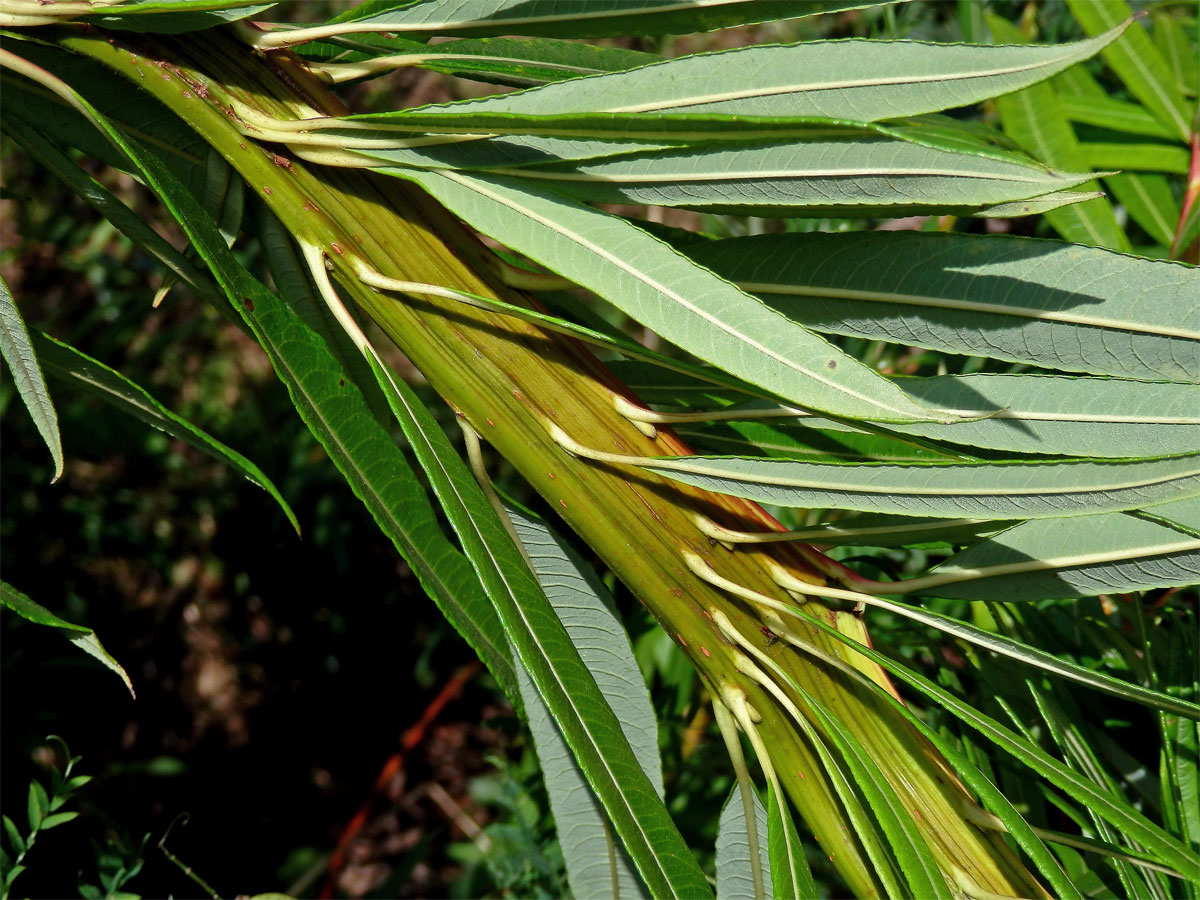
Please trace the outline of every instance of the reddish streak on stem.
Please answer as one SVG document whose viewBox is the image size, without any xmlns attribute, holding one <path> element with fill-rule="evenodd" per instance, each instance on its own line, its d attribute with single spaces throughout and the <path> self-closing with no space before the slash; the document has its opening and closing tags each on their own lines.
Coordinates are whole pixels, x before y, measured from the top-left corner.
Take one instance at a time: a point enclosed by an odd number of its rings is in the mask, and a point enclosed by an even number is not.
<svg viewBox="0 0 1200 900">
<path fill-rule="evenodd" d="M 1170 258 L 1175 260 L 1184 249 L 1180 244 L 1183 237 L 1184 227 L 1192 207 L 1200 194 L 1200 131 L 1194 131 L 1191 136 L 1190 144 L 1191 149 L 1188 179 L 1180 215 L 1170 251 Z"/>
<path fill-rule="evenodd" d="M 335 892 L 336 882 L 341 872 L 345 868 L 349 846 L 367 823 L 375 797 L 385 791 L 396 775 L 402 771 L 406 755 L 423 740 L 426 732 L 448 702 L 456 697 L 467 683 L 481 670 L 482 664 L 478 661 L 474 661 L 459 669 L 447 682 L 425 709 L 418 721 L 405 732 L 401 740 L 401 749 L 390 757 L 382 767 L 366 800 L 344 828 L 336 846 L 330 857 L 327 878 L 319 896 L 323 898 L 332 898 Z"/>
</svg>

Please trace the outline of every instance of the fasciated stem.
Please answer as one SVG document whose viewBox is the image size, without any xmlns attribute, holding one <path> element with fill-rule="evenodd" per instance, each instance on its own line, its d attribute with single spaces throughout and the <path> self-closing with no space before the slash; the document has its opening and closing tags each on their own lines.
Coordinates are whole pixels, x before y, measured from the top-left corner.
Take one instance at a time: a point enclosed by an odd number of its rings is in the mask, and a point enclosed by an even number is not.
<svg viewBox="0 0 1200 900">
<path fill-rule="evenodd" d="M 775 697 L 742 668 L 749 655 L 716 625 L 716 612 L 751 641 L 762 637 L 762 652 L 846 725 L 875 759 L 951 876 L 960 867 L 981 890 L 1012 896 L 1046 895 L 1000 838 L 977 829 L 961 812 L 965 791 L 936 751 L 891 707 L 830 663 L 769 637 L 774 617 L 696 574 L 692 559 L 729 581 L 786 604 L 791 597 L 775 580 L 780 567 L 806 585 L 823 585 L 825 578 L 801 552 L 785 544 L 726 549 L 696 527 L 697 515 L 734 531 L 783 530 L 768 514 L 749 502 L 673 482 L 655 472 L 579 458 L 565 451 L 547 431 L 546 423 L 568 429 L 581 444 L 622 456 L 673 456 L 689 450 L 667 427 L 646 434 L 614 409 L 614 398 L 638 401 L 580 342 L 523 319 L 438 296 L 397 298 L 378 292 L 359 277 L 365 268 L 413 284 L 434 285 L 528 309 L 533 302 L 497 276 L 492 252 L 425 194 L 395 178 L 314 164 L 281 165 L 235 121 L 234 104 L 273 120 L 307 120 L 346 112 L 317 79 L 284 53 L 263 55 L 224 33 L 205 33 L 203 41 L 101 34 L 64 28 L 56 33 L 60 46 L 101 61 L 152 93 L 222 153 L 298 241 L 328 259 L 341 296 L 357 304 L 396 343 L 467 423 L 506 458 L 640 599 L 690 658 L 708 684 L 735 687 L 749 709 L 773 711 L 753 726 L 778 778 L 857 897 L 882 896 L 882 883 L 858 836 L 844 829 L 845 815 L 821 761 L 789 717 L 775 714 Z M 879 666 L 811 626 L 796 623 L 794 632 L 830 659 L 836 658 L 891 690 Z M 856 615 L 823 607 L 819 599 L 810 604 L 844 635 L 866 644 L 865 627 Z M 157 62 L 165 77 L 143 79 L 133 55 Z M 318 162 L 338 164 L 337 151 Z M 263 46 L 292 38 L 275 34 Z"/>
</svg>

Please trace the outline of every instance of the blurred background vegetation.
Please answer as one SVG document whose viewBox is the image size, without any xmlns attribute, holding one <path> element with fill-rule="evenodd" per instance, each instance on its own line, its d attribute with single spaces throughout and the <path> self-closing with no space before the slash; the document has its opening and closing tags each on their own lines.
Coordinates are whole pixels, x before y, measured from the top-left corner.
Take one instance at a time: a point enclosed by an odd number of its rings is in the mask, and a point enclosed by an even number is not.
<svg viewBox="0 0 1200 900">
<path fill-rule="evenodd" d="M 224 896 L 280 889 L 296 896 L 561 896 L 567 886 L 535 760 L 509 705 L 417 584 L 300 421 L 259 347 L 236 326 L 179 286 L 151 309 L 164 274 L 73 193 L 34 166 L 7 140 L 1 143 L 0 267 L 29 324 L 79 347 L 151 390 L 160 401 L 253 460 L 278 486 L 305 530 L 300 540 L 266 494 L 201 453 L 52 381 L 68 461 L 62 482 L 50 486 L 52 464 L 5 371 L 0 387 L 0 470 L 3 474 L 0 556 L 4 579 L 64 618 L 90 626 L 131 675 L 138 698 L 52 631 L 4 614 L 2 787 L 5 811 L 21 822 L 28 783 L 66 760 L 47 735 L 60 735 L 94 779 L 70 802 L 82 817 L 40 837 L 18 886 L 22 895 L 72 897 L 122 858 L 145 864 L 122 889 L 140 896 L 195 896 L 199 889 L 157 846 L 171 828 L 165 846 Z M 658 711 L 669 804 L 686 838 L 710 869 L 717 813 L 731 783 L 728 762 L 688 663 L 637 603 L 617 592 Z M 697 36 L 617 43 L 673 56 L 753 42 L 860 36 L 948 41 L 985 39 L 984 14 L 997 13 L 1051 43 L 1083 36 L 1063 4 L 988 0 L 922 2 Z M 364 110 L 469 97 L 474 85 L 413 68 L 362 87 L 353 103 Z M 88 170 L 181 247 L 183 239 L 134 180 L 94 164 Z M 847 343 L 884 370 L 912 372 L 937 364 L 933 354 Z M 912 626 L 872 614 L 871 629 L 877 648 L 913 659 Z M 361 824 L 336 883 L 328 878 L 330 855 L 350 823 Z M 701 228 L 723 234 L 755 233 L 764 222 L 703 217 Z M 316 22 L 345 4 L 285 4 L 284 14 Z M 880 223 L 794 220 L 789 228 L 833 230 Z M 1019 233 L 1052 235 L 1044 223 L 1031 219 L 1000 224 Z M 1098 59 L 1088 65 L 1100 82 L 1120 91 Z M 1131 244 L 1140 249 L 1154 242 L 1128 221 Z M 835 875 L 814 858 L 818 878 L 836 892 Z M 501 470 L 501 487 L 536 506 Z M 244 260 L 257 264 L 258 247 L 239 243 Z M 937 660 L 944 679 L 962 660 Z"/>
</svg>

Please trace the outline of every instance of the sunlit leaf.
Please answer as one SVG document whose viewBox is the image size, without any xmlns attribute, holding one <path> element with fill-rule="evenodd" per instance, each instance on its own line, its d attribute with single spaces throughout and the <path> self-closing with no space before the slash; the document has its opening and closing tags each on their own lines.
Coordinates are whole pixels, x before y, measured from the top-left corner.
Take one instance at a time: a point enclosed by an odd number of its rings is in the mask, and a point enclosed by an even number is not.
<svg viewBox="0 0 1200 900">
<path fill-rule="evenodd" d="M 1056 94 L 1050 85 L 1043 83 L 999 97 L 996 101 L 1006 134 L 1036 159 L 1059 170 L 1086 171 L 1087 165 L 1073 130 L 1059 110 Z M 1130 246 L 1107 198 L 1097 199 L 1047 212 L 1046 219 L 1068 241 L 1127 251 Z M 1000 16 L 991 15 L 986 18 L 997 43 L 1024 43 L 1020 29 Z M 1099 187 L 1094 180 L 1080 186 L 1085 190 Z"/>
<path fill-rule="evenodd" d="M 516 112 L 541 115 L 586 112 L 709 112 L 761 116 L 813 116 L 869 122 L 910 116 L 973 104 L 983 99 L 1016 90 L 1046 78 L 1099 51 L 1122 32 L 1119 26 L 1098 37 L 1072 44 L 1004 47 L 861 40 L 808 42 L 791 45 L 768 45 L 684 57 L 622 73 L 604 75 L 441 108 L 448 112 Z M 777 10 L 778 4 L 749 4 Z"/>
<path fill-rule="evenodd" d="M 725 282 L 689 262 L 668 245 L 620 219 L 510 179 L 427 173 L 405 173 L 477 228 L 504 241 L 511 248 L 553 267 L 559 274 L 606 297 L 670 341 L 752 383 L 788 399 L 815 408 L 837 410 L 840 415 L 893 421 L 931 418 L 930 412 L 909 401 L 898 389 L 810 332 L 788 326 L 785 320 Z"/>
<path fill-rule="evenodd" d="M 1200 453 L 1152 460 L 1108 461 L 1085 460 L 991 463 L 836 464 L 733 457 L 693 457 L 649 458 L 638 464 L 684 483 L 773 505 L 844 509 L 953 518 L 1045 518 L 1134 509 L 1149 504 L 1200 495 Z"/>
<path fill-rule="evenodd" d="M 1135 24 L 1104 49 L 1104 57 L 1135 97 L 1143 103 L 1176 137 L 1186 141 L 1190 133 L 1194 104 L 1189 105 L 1180 92 L 1172 72 L 1140 22 Z M 1124 0 L 1068 0 L 1069 8 L 1086 33 L 1093 35 L 1106 33 L 1118 23 L 1129 20 L 1132 10 Z"/>
<path fill-rule="evenodd" d="M 462 0 L 451 6 L 437 0 L 368 0 L 330 20 L 330 24 L 313 30 L 330 33 L 399 32 L 481 37 L 488 35 L 545 35 L 569 38 L 623 36 L 639 34 L 687 33 L 769 21 L 780 17 L 793 18 L 872 5 L 872 0 L 790 0 L 786 7 L 736 0 L 590 0 L 585 4 L 564 4 L 551 0 Z"/>
<path fill-rule="evenodd" d="M 1012 237 L 900 232 L 888 233 L 766 235 L 705 243 L 686 248 L 689 255 L 809 328 L 1092 374 L 1195 383 L 1200 377 L 1200 307 L 1190 300 L 1200 291 L 1200 271 L 1177 264 L 1133 258 L 1099 249 Z"/>
</svg>

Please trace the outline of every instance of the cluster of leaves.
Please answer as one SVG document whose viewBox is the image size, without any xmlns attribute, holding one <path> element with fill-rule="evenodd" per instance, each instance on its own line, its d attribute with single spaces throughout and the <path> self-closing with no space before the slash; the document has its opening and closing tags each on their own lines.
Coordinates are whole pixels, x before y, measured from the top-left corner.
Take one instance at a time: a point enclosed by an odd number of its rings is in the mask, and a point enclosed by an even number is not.
<svg viewBox="0 0 1200 900">
<path fill-rule="evenodd" d="M 894 633 L 925 647 L 950 634 L 973 656 L 975 678 L 1025 689 L 995 691 L 992 703 L 965 703 L 890 654 L 860 652 L 1047 780 L 1023 817 L 991 781 L 1017 789 L 1020 779 L 965 735 L 951 741 L 908 712 L 1061 896 L 1194 894 L 1200 828 L 1189 794 L 1196 770 L 1194 611 L 1173 596 L 1151 612 L 1133 598 L 1106 617 L 1089 597 L 1174 588 L 1200 578 L 1197 273 L 1182 264 L 1113 253 L 1131 248 L 1110 201 L 1089 190 L 1099 168 L 1179 169 L 1172 151 L 1077 139 L 1066 122 L 1196 144 L 1186 30 L 1174 17 L 1154 21 L 1158 50 L 1118 0 L 1071 4 L 1089 38 L 1061 45 L 1022 46 L 1006 21 L 986 22 L 1005 47 L 814 41 L 668 59 L 556 39 L 703 30 L 763 20 L 779 8 L 726 2 L 678 9 L 598 0 L 568 15 L 526 3 L 435 4 L 373 1 L 320 26 L 252 35 L 259 48 L 292 46 L 333 84 L 411 65 L 527 90 L 456 104 L 295 123 L 234 111 L 252 136 L 286 144 L 311 164 L 365 167 L 410 181 L 517 256 L 495 261 L 515 279 L 586 291 L 548 297 L 542 314 L 439 286 L 376 282 L 377 287 L 452 297 L 582 338 L 626 359 L 611 368 L 703 455 L 618 456 L 555 437 L 578 457 L 650 470 L 676 481 L 786 510 L 828 511 L 784 534 L 745 534 L 714 526 L 710 536 L 736 543 L 799 539 L 844 549 L 815 557 L 834 586 L 793 589 L 876 605 L 914 624 Z M 266 213 L 257 219 L 283 301 L 258 282 L 227 249 L 243 209 L 236 190 L 197 191 L 197 182 L 231 184 L 222 160 L 203 143 L 185 176 L 70 87 L 27 66 L 13 69 L 67 95 L 173 209 L 212 277 L 96 192 L 21 106 L 12 116 L 25 149 L 77 184 L 197 292 L 229 298 L 267 349 L 305 417 L 426 586 L 528 717 L 545 773 L 572 891 L 585 896 L 618 879 L 624 893 L 704 893 L 704 880 L 666 814 L 653 711 L 624 675 L 637 668 L 607 590 L 541 519 L 493 508 L 420 398 L 390 372 L 334 297 L 315 243 L 288 221 L 299 250 Z M 810 732 L 833 772 L 839 755 L 859 785 L 841 795 L 850 816 L 895 849 L 873 860 L 889 894 L 946 896 L 949 888 L 880 769 L 852 732 L 780 671 L 774 674 L 806 702 L 824 738 Z M 728 239 L 645 224 L 596 206 L 617 203 L 766 218 L 942 216 L 1001 219 L 1038 213 L 1073 244 L 983 234 L 942 219 L 953 234 L 775 232 Z M 810 893 L 783 804 L 773 795 L 759 808 L 744 768 L 718 844 L 718 891 Z M 53 449 L 55 428 L 35 359 L 54 356 L 156 425 L 224 458 L 285 502 L 253 466 L 78 351 L 28 339 L 6 294 L 6 354 Z M 1195 149 L 1186 185 L 1143 172 L 1101 175 L 1162 256 L 1180 257 L 1196 239 Z M 1060 679 L 1082 683 L 1149 708 L 1162 735 L 1161 781 L 1153 791 L 1111 774 L 1129 770 Z M 84 17 L 105 28 L 171 32 L 258 13 L 261 7 L 183 0 L 174 4 L 128 2 Z M 379 400 L 395 415 L 463 550 L 452 549 L 423 501 L 418 523 L 407 511 L 422 487 L 381 428 L 359 437 Z M 943 372 L 888 379 L 849 353 L 851 340 L 914 346 L 938 355 Z M 1069 850 L 1054 858 L 1041 843 L 1053 808 L 1117 861 L 1094 867 Z M 1102 50 L 1136 101 L 1099 102 L 1081 64 Z M 942 562 L 896 582 L 864 575 L 895 546 Z M 945 113 L 995 97 L 1006 135 Z M 628 316 L 683 352 L 650 351 L 610 324 Z M 365 394 L 347 403 L 329 384 L 350 372 Z M 827 0 L 794 5 L 795 16 L 863 5 Z M 959 356 L 988 357 L 987 370 L 967 374 Z M 887 598 L 907 594 L 934 598 L 922 609 Z M 1068 627 L 1087 633 L 1086 652 L 1070 646 Z M 1013 677 L 1010 659 L 1048 674 Z M 8 25 L 42 25 L 33 8 Z M 615 846 L 610 818 L 632 860 Z"/>
</svg>

